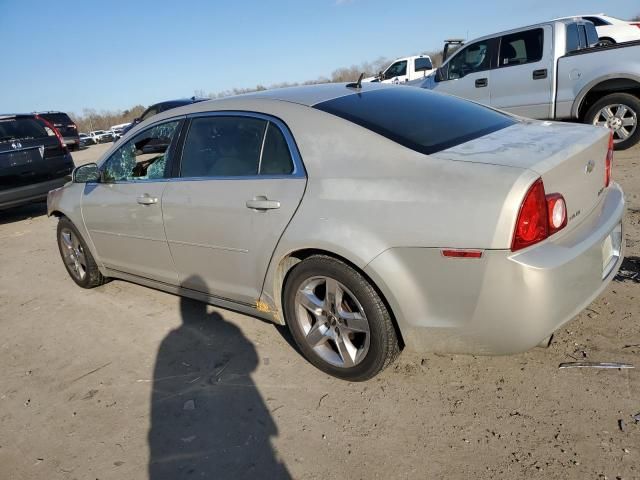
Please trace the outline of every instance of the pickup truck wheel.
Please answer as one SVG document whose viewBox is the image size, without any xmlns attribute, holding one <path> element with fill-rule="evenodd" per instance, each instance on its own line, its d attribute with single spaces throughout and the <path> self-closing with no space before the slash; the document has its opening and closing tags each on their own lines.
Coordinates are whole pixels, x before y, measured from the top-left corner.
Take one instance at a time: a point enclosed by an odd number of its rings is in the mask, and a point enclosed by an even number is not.
<svg viewBox="0 0 640 480">
<path fill-rule="evenodd" d="M 584 122 L 599 126 L 605 126 L 609 128 L 613 131 L 614 141 L 614 146 L 616 150 L 624 150 L 629 148 L 636 144 L 640 139 L 640 128 L 638 128 L 638 117 L 640 114 L 640 99 L 633 95 L 626 93 L 614 93 L 603 97 L 592 105 L 587 112 Z"/>
</svg>

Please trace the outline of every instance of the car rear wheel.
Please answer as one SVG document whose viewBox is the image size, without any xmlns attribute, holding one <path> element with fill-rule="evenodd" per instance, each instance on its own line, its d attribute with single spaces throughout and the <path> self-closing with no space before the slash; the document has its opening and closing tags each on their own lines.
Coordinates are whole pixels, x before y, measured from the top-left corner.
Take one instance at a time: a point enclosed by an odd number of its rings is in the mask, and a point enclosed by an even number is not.
<svg viewBox="0 0 640 480">
<path fill-rule="evenodd" d="M 590 107 L 585 117 L 585 123 L 589 123 L 600 126 L 606 126 L 612 130 L 614 138 L 614 146 L 616 150 L 624 150 L 629 148 L 636 144 L 640 139 L 640 128 L 638 128 L 638 117 L 640 114 L 640 99 L 633 95 L 626 93 L 616 93 L 607 95 L 596 102 Z"/>
<path fill-rule="evenodd" d="M 93 288 L 106 283 L 106 279 L 100 272 L 96 263 L 84 241 L 71 221 L 65 217 L 61 217 L 58 223 L 57 232 L 57 237 L 59 249 L 63 262 L 67 271 L 76 284 L 83 288 Z"/>
<path fill-rule="evenodd" d="M 322 371 L 339 378 L 352 381 L 362 381 L 372 378 L 389 365 L 399 355 L 399 345 L 390 313 L 377 291 L 361 274 L 347 264 L 327 256 L 318 255 L 307 258 L 293 268 L 287 279 L 284 290 L 283 299 L 286 322 L 293 337 L 302 354 L 314 365 Z"/>
</svg>

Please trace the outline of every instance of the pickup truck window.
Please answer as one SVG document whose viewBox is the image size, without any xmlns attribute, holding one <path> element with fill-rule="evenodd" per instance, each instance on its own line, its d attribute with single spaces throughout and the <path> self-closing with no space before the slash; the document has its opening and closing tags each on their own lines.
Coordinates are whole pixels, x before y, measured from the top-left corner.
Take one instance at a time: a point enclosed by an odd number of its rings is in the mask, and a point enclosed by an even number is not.
<svg viewBox="0 0 640 480">
<path fill-rule="evenodd" d="M 570 52 L 576 51 L 580 49 L 580 40 L 579 38 L 577 24 L 568 24 L 566 31 L 566 49 L 567 53 Z"/>
<path fill-rule="evenodd" d="M 428 58 L 418 58 L 416 59 L 415 60 L 415 69 L 414 69 L 416 72 L 421 71 L 434 69 L 431 60 Z"/>
<path fill-rule="evenodd" d="M 541 60 L 543 55 L 543 50 L 544 32 L 542 28 L 524 31 L 502 37 L 500 47 L 499 66 L 504 67 L 537 62 Z"/>
<path fill-rule="evenodd" d="M 398 88 L 381 89 L 343 96 L 314 105 L 315 108 L 342 118 L 370 130 L 412 150 L 425 154 L 432 154 L 516 124 L 516 120 L 510 116 L 475 103 L 452 96 L 444 95 L 418 88 Z M 447 121 L 442 121 L 442 113 L 446 111 Z"/>
<path fill-rule="evenodd" d="M 489 40 L 475 43 L 466 47 L 454 56 L 449 63 L 447 78 L 448 80 L 462 78 L 468 74 L 489 69 L 491 57 Z"/>
<path fill-rule="evenodd" d="M 384 75 L 385 79 L 390 79 L 395 77 L 400 76 L 406 75 L 407 66 L 407 62 L 406 60 L 400 61 L 393 64 L 386 70 Z"/>
</svg>

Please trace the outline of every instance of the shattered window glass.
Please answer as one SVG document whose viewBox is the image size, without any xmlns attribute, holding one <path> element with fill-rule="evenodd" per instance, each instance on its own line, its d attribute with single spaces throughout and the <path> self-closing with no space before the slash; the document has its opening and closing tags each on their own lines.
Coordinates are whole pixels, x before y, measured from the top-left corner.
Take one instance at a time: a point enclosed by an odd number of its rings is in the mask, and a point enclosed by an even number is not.
<svg viewBox="0 0 640 480">
<path fill-rule="evenodd" d="M 177 127 L 181 121 L 177 120 L 155 126 L 137 135 L 115 151 L 102 166 L 103 182 L 114 182 L 164 178 L 167 176 L 166 167 L 171 144 L 177 132 Z"/>
</svg>

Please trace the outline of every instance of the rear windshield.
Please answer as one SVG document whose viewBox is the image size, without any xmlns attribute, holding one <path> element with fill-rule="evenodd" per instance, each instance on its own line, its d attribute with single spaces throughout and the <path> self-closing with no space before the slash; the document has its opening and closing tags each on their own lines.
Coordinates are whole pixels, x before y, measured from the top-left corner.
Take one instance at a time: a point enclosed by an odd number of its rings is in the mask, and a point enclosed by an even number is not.
<svg viewBox="0 0 640 480">
<path fill-rule="evenodd" d="M 395 142 L 421 153 L 430 154 L 458 145 L 507 127 L 517 122 L 514 118 L 474 103 L 451 96 L 440 94 L 419 88 L 398 86 L 344 96 L 317 104 L 313 107 L 350 121 L 386 137 Z"/>
<path fill-rule="evenodd" d="M 32 118 L 8 118 L 0 119 L 0 142 L 9 141 L 19 139 L 38 138 L 47 137 L 48 135 L 41 123 Z"/>
<path fill-rule="evenodd" d="M 71 124 L 72 122 L 68 115 L 64 113 L 41 113 L 40 116 L 51 122 L 55 124 Z"/>
</svg>

